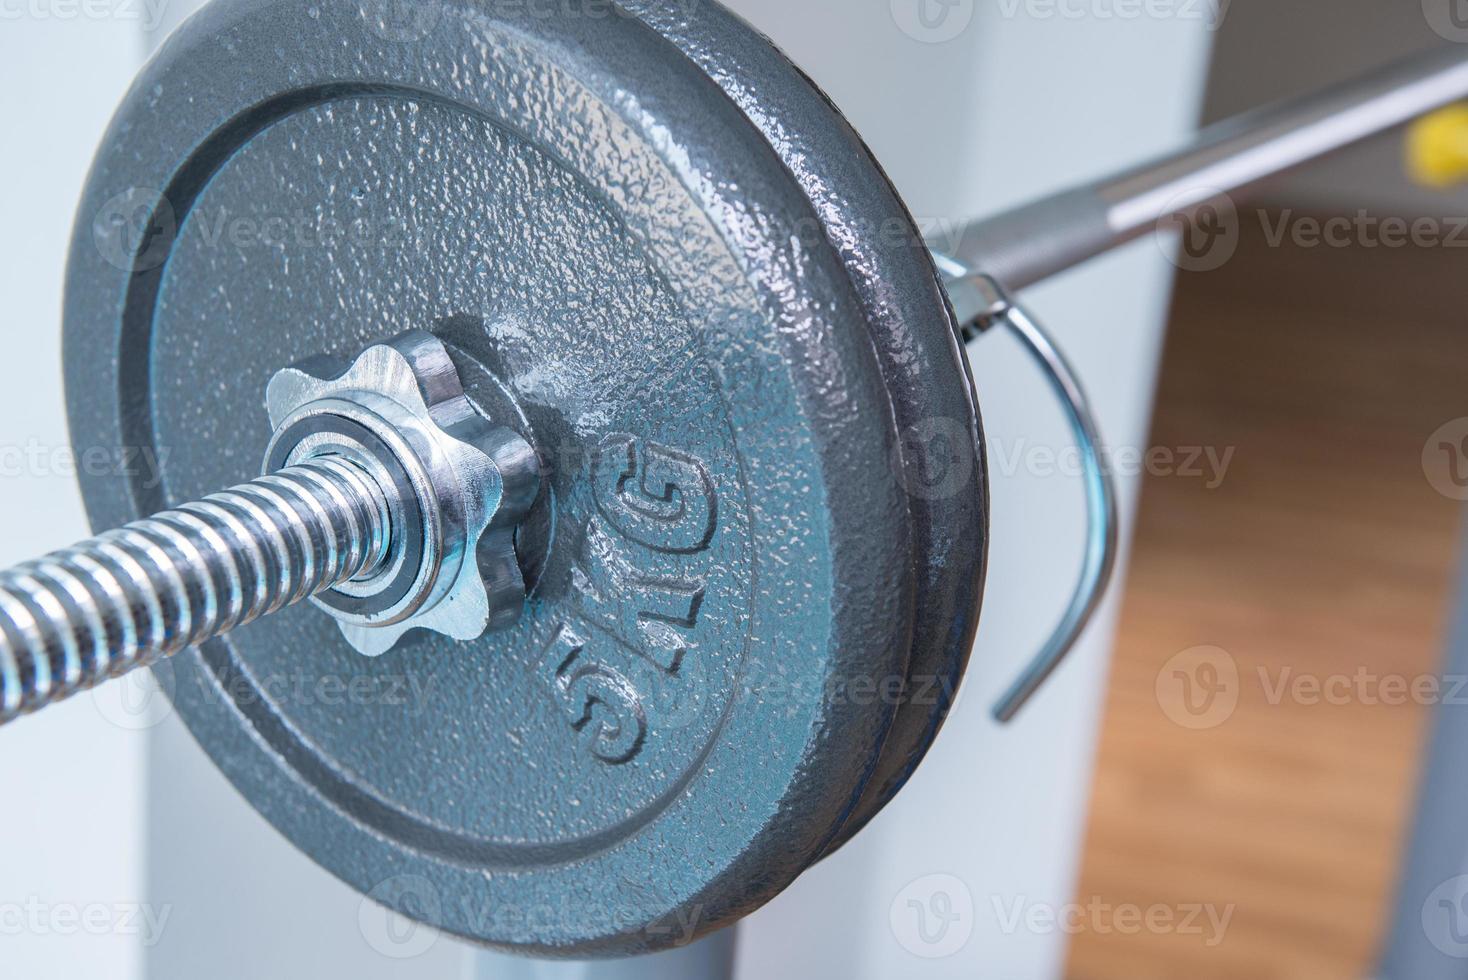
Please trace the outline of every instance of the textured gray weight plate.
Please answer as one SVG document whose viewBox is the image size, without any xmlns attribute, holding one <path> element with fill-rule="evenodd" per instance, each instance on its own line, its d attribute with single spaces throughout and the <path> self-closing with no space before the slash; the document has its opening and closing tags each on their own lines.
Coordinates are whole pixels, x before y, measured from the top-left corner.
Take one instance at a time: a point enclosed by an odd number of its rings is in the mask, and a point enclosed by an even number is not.
<svg viewBox="0 0 1468 980">
<path fill-rule="evenodd" d="M 979 413 L 966 358 L 948 301 L 919 230 L 869 149 L 828 98 L 771 43 L 717 3 L 675 4 L 633 0 L 625 4 L 670 38 L 713 77 L 764 134 L 809 197 L 821 218 L 820 232 L 837 247 L 855 284 L 889 389 L 902 439 L 902 474 L 913 518 L 916 603 L 913 650 L 906 678 L 863 676 L 832 695 L 866 701 L 895 700 L 900 708 L 872 779 L 831 850 L 849 838 L 885 806 L 917 768 L 946 716 L 966 668 L 976 629 L 987 553 L 986 467 Z"/>
<path fill-rule="evenodd" d="M 214 4 L 172 37 L 125 98 L 90 174 L 71 253 L 66 311 L 67 396 L 77 445 L 146 449 L 166 460 L 163 477 L 86 475 L 82 484 L 94 524 L 109 526 L 253 475 L 268 437 L 263 388 L 276 368 L 314 353 L 349 356 L 368 342 L 415 326 L 437 329 L 455 345 L 475 396 L 538 446 L 551 473 L 524 546 L 537 586 L 517 629 L 465 645 L 430 637 L 375 661 L 355 655 L 319 611 L 296 608 L 174 662 L 175 704 L 198 740 L 256 808 L 321 864 L 382 902 L 465 937 L 546 955 L 619 954 L 659 948 L 726 924 L 772 897 L 829 846 L 858 807 L 894 716 L 890 705 L 826 695 L 852 677 L 905 675 L 912 635 L 914 545 L 893 411 L 850 268 L 821 236 L 791 234 L 823 219 L 763 136 L 696 64 L 644 23 L 600 2 L 485 6 L 239 0 Z"/>
</svg>

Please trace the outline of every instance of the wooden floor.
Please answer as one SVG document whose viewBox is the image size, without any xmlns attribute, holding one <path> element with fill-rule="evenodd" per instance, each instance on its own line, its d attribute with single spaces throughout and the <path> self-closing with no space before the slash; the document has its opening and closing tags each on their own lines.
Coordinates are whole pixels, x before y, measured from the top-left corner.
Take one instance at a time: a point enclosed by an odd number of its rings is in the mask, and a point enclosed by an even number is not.
<svg viewBox="0 0 1468 980">
<path fill-rule="evenodd" d="M 1236 451 L 1222 486 L 1210 492 L 1195 479 L 1151 478 L 1145 490 L 1104 726 L 1079 902 L 1098 910 L 1082 916 L 1068 972 L 1074 980 L 1351 979 L 1368 977 L 1382 935 L 1429 709 L 1413 704 L 1389 706 L 1397 691 L 1371 678 L 1432 674 L 1441 647 L 1462 505 L 1437 494 L 1424 476 L 1423 447 L 1439 425 L 1468 414 L 1468 254 L 1460 250 L 1274 249 L 1248 232 L 1241 252 L 1220 271 L 1184 275 L 1175 304 L 1153 439 L 1154 446 L 1209 446 Z M 1220 647 L 1238 668 L 1237 710 L 1214 727 L 1185 727 L 1174 722 L 1172 663 L 1159 694 L 1159 673 L 1179 653 L 1201 645 Z M 1182 916 L 1196 903 L 1232 916 L 1219 943 L 1212 929 L 1140 928 L 1113 910 L 1162 908 Z M 1337 680 L 1328 703 L 1317 703 L 1310 687 L 1279 697 L 1278 683 L 1303 676 Z"/>
</svg>

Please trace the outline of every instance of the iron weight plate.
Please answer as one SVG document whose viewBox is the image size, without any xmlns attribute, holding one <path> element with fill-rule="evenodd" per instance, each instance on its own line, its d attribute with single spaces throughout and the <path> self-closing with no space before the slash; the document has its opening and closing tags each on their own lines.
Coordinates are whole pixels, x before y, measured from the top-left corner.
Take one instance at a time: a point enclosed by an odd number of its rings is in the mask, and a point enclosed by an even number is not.
<svg viewBox="0 0 1468 980">
<path fill-rule="evenodd" d="M 820 232 L 838 249 L 857 292 L 893 404 L 901 436 L 900 472 L 914 523 L 913 552 L 916 598 L 913 651 L 905 678 L 864 675 L 832 696 L 897 703 L 898 713 L 874 775 L 831 850 L 867 824 L 905 784 L 930 747 L 958 691 L 974 641 L 987 558 L 987 470 L 979 411 L 965 351 L 950 307 L 920 230 L 869 149 L 830 99 L 767 39 L 718 3 L 673 4 L 636 0 L 624 4 L 666 35 L 716 80 L 767 138 L 821 216 Z"/>
<path fill-rule="evenodd" d="M 171 38 L 128 93 L 92 167 L 71 250 L 65 320 L 68 404 L 76 444 L 150 450 L 166 462 L 162 478 L 83 476 L 92 522 L 108 527 L 253 476 L 268 435 L 262 391 L 274 370 L 311 354 L 349 356 L 369 342 L 411 327 L 441 328 L 515 408 L 547 463 L 537 587 L 518 628 L 466 645 L 429 637 L 376 661 L 357 656 L 317 610 L 293 609 L 173 662 L 174 703 L 199 742 L 253 805 L 320 864 L 388 906 L 470 939 L 543 955 L 614 955 L 653 950 L 727 924 L 775 895 L 829 846 L 858 807 L 893 718 L 891 707 L 822 695 L 848 677 L 905 675 L 913 636 L 913 528 L 893 409 L 850 268 L 825 241 L 790 233 L 822 218 L 761 133 L 677 45 L 615 7 L 567 2 L 552 16 L 518 6 L 425 5 L 404 22 L 400 4 L 231 0 L 210 6 Z M 393 698 L 408 677 L 422 696 Z M 323 677 L 348 693 L 323 697 Z"/>
</svg>

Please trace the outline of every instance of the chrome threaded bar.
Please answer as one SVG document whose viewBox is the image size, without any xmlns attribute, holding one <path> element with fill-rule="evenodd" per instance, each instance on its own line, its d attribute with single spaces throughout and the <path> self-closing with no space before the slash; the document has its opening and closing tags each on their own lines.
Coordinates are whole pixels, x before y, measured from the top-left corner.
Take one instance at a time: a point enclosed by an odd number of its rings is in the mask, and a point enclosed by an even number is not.
<svg viewBox="0 0 1468 980">
<path fill-rule="evenodd" d="M 0 725 L 375 570 L 385 559 L 389 542 L 389 501 L 383 488 L 362 468 L 344 458 L 327 455 L 104 534 L 0 573 Z"/>
</svg>

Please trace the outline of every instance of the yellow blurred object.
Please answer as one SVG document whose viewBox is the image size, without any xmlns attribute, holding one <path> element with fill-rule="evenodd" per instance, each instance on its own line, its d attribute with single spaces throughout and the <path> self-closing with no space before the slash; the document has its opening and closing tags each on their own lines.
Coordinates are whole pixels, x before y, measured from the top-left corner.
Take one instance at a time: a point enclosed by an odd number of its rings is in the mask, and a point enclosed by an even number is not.
<svg viewBox="0 0 1468 980">
<path fill-rule="evenodd" d="M 1468 181 L 1468 104 L 1458 104 L 1437 111 L 1422 118 L 1410 127 L 1407 136 L 1407 153 L 1409 170 L 1413 179 L 1426 186 L 1442 188 Z"/>
</svg>

